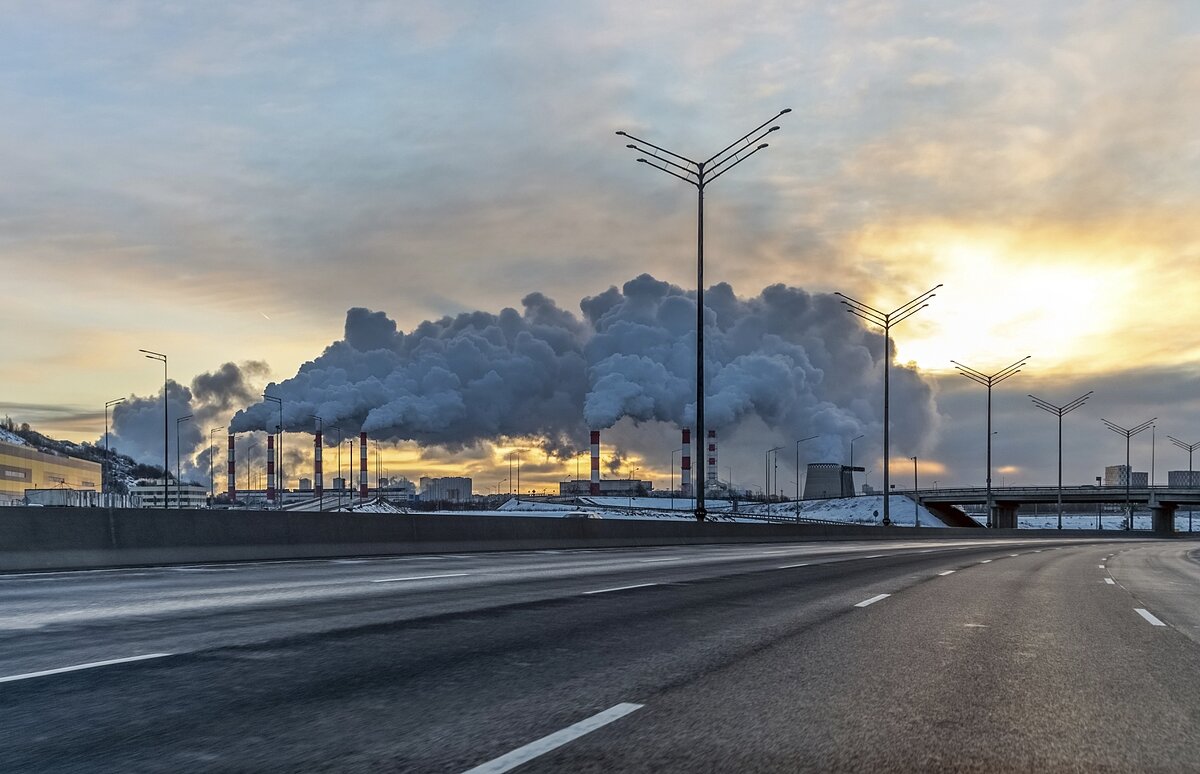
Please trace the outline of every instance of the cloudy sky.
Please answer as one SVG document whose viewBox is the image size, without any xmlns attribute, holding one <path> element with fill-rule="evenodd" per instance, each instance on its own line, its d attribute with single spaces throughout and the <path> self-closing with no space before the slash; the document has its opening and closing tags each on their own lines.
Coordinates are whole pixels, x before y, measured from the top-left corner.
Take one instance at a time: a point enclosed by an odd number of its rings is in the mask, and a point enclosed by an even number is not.
<svg viewBox="0 0 1200 774">
<path fill-rule="evenodd" d="M 384 311 L 405 332 L 426 320 L 476 310 L 497 313 L 538 290 L 581 319 L 578 303 L 644 273 L 686 289 L 694 287 L 694 191 L 635 162 L 613 132 L 620 128 L 702 158 L 788 106 L 770 148 L 712 186 L 707 197 L 706 276 L 748 299 L 779 283 L 819 294 L 840 290 L 888 310 L 937 282 L 945 285 L 928 308 L 896 330 L 897 361 L 914 364 L 932 388 L 937 414 L 892 452 L 919 455 L 926 475 L 943 483 L 983 483 L 984 391 L 951 372 L 951 358 L 990 372 L 1028 354 L 1033 358 L 995 397 L 996 480 L 1053 481 L 1054 420 L 1031 407 L 1026 392 L 1060 403 L 1094 389 L 1092 402 L 1068 418 L 1066 478 L 1084 483 L 1124 457 L 1123 441 L 1100 426 L 1101 415 L 1127 426 L 1158 416 L 1157 471 L 1187 466 L 1165 435 L 1200 441 L 1197 365 L 1200 360 L 1200 6 L 1190 2 L 902 2 L 407 2 L 402 3 L 0 1 L 0 262 L 5 280 L 0 410 L 61 437 L 92 440 L 102 434 L 104 401 L 161 389 L 161 370 L 136 349 L 168 352 L 172 376 L 185 385 L 228 362 L 248 364 L 253 390 L 286 379 L 344 335 L 348 308 Z M 497 439 L 454 451 L 405 443 L 389 452 L 393 473 L 467 470 L 482 480 L 508 475 L 496 460 L 522 439 Z M 785 439 L 769 421 L 746 421 L 730 434 L 734 481 L 758 483 L 763 449 Z M 666 478 L 673 430 L 619 425 L 612 435 L 657 478 Z M 867 438 L 857 462 L 879 469 L 879 439 Z M 1134 443 L 1135 468 L 1149 469 L 1150 443 Z M 547 484 L 567 465 L 545 462 Z"/>
</svg>

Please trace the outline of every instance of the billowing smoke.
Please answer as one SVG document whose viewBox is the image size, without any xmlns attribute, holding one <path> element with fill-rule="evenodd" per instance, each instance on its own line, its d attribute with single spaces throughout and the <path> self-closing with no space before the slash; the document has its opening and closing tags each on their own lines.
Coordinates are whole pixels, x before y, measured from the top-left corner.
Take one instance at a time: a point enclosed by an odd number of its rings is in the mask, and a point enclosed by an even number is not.
<svg viewBox="0 0 1200 774">
<path fill-rule="evenodd" d="M 587 428 L 608 428 L 623 419 L 684 425 L 694 421 L 695 295 L 643 274 L 622 286 L 582 300 L 580 318 L 536 292 L 524 298 L 522 311 L 476 312 L 424 322 L 405 334 L 384 313 L 355 308 L 347 313 L 345 335 L 291 378 L 267 389 L 284 400 L 284 423 L 291 429 L 313 428 L 312 414 L 352 431 L 361 428 L 377 439 L 409 440 L 455 449 L 498 437 L 539 437 L 548 453 L 578 449 Z M 884 347 L 882 335 L 863 329 L 834 298 L 776 284 L 755 297 L 740 299 L 723 283 L 706 294 L 706 426 L 725 432 L 753 419 L 784 440 L 820 434 L 817 458 L 842 459 L 848 439 L 860 434 L 877 437 L 880 419 Z M 937 417 L 931 389 L 914 370 L 896 366 L 893 373 L 893 424 L 900 451 L 919 449 L 935 429 Z M 259 403 L 237 413 L 231 427 L 238 432 L 272 428 L 278 423 L 275 404 Z"/>
<path fill-rule="evenodd" d="M 167 451 L 171 475 L 175 473 L 176 451 L 176 419 L 191 414 L 192 419 L 178 424 L 181 474 L 185 480 L 209 481 L 208 432 L 210 427 L 224 425 L 232 411 L 255 400 L 259 392 L 252 386 L 251 379 L 266 377 L 268 366 L 261 361 L 250 361 L 242 364 L 226 363 L 214 371 L 194 377 L 189 388 L 172 380 L 167 381 L 167 419 L 170 438 Z M 141 462 L 159 465 L 163 463 L 163 403 L 161 389 L 156 396 L 130 396 L 114 407 L 109 442 L 112 448 Z M 198 447 L 202 447 L 198 455 L 194 455 Z M 97 442 L 102 445 L 103 437 Z"/>
</svg>

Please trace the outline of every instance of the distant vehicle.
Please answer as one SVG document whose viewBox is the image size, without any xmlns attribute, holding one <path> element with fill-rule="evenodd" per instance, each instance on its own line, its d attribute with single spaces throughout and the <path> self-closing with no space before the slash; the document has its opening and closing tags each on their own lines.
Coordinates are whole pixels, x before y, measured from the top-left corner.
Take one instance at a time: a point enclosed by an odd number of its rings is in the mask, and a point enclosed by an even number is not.
<svg viewBox="0 0 1200 774">
<path fill-rule="evenodd" d="M 604 517 L 601 514 L 593 511 L 579 511 L 564 514 L 563 518 L 574 519 L 601 519 Z"/>
</svg>

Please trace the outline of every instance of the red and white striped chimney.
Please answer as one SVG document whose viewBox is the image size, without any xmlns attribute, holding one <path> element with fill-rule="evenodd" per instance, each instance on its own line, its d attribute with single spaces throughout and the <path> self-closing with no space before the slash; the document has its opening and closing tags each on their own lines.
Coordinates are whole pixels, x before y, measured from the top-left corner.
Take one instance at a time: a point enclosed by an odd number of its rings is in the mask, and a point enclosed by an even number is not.
<svg viewBox="0 0 1200 774">
<path fill-rule="evenodd" d="M 360 498 L 364 501 L 368 496 L 368 457 L 367 432 L 360 432 Z"/>
<path fill-rule="evenodd" d="M 275 478 L 275 447 L 273 435 L 268 435 L 267 442 L 267 490 L 266 497 L 268 502 L 273 503 L 276 497 Z"/>
<path fill-rule="evenodd" d="M 681 484 L 681 496 L 687 497 L 692 495 L 691 446 L 691 430 L 686 428 L 682 430 Z"/>
<path fill-rule="evenodd" d="M 717 430 L 708 430 L 707 458 L 706 479 L 708 485 L 716 485 L 719 480 L 718 455 L 717 452 Z"/>
<path fill-rule="evenodd" d="M 319 498 L 323 496 L 323 463 L 322 459 L 323 445 L 323 439 L 321 430 L 317 430 L 315 435 L 314 450 L 314 484 L 315 496 Z"/>
<path fill-rule="evenodd" d="M 235 453 L 235 436 L 231 432 L 228 436 L 227 461 L 228 485 L 228 495 L 231 503 L 236 502 L 236 476 Z"/>
<path fill-rule="evenodd" d="M 589 492 L 590 495 L 600 495 L 600 431 L 594 429 L 590 434 L 591 462 Z"/>
</svg>

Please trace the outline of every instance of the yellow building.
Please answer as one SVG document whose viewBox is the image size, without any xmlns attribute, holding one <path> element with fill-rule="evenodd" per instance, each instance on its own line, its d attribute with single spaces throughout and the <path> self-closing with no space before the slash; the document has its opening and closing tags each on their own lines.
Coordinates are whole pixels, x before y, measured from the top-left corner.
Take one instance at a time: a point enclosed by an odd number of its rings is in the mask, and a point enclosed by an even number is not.
<svg viewBox="0 0 1200 774">
<path fill-rule="evenodd" d="M 7 500 L 24 498 L 26 489 L 41 489 L 64 488 L 79 490 L 101 490 L 101 464 L 75 458 L 52 455 L 37 451 L 30 447 L 14 445 L 0 442 L 0 498 Z"/>
</svg>

